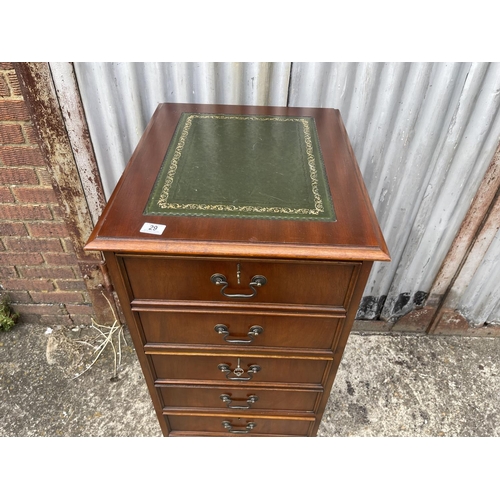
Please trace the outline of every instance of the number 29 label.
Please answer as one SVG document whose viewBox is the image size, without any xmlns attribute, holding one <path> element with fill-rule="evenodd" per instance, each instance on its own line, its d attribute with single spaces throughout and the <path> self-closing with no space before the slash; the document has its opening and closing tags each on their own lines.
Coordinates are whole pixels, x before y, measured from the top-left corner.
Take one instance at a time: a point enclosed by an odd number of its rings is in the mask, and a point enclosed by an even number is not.
<svg viewBox="0 0 500 500">
<path fill-rule="evenodd" d="M 161 235 L 166 227 L 166 225 L 150 223 L 146 222 L 146 224 L 145 222 L 140 230 L 141 233 L 146 233 L 150 234 Z"/>
</svg>

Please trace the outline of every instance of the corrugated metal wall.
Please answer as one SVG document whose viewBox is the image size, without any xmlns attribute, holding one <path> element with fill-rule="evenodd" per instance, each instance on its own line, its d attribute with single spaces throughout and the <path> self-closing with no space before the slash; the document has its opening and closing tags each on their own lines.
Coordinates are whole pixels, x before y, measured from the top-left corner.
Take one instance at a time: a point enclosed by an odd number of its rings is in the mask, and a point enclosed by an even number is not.
<svg viewBox="0 0 500 500">
<path fill-rule="evenodd" d="M 500 230 L 499 230 L 489 247 L 477 270 L 469 280 L 468 284 L 456 307 L 469 321 L 474 326 L 480 326 L 484 324 L 500 324 Z"/>
<path fill-rule="evenodd" d="M 345 63 L 293 64 L 290 106 L 322 106 L 340 109 L 393 259 L 389 264 L 376 263 L 369 280 L 359 318 L 393 318 L 405 313 L 424 300 L 468 209 L 498 144 L 500 135 L 500 64 L 442 63 L 371 63 L 365 64 Z"/>
<path fill-rule="evenodd" d="M 291 63 L 75 63 L 74 67 L 83 101 L 106 196 L 109 197 L 154 111 L 160 102 L 208 103 L 286 106 Z"/>
<path fill-rule="evenodd" d="M 75 70 L 107 196 L 111 192 L 158 102 L 186 102 L 269 105 L 338 108 L 341 112 L 393 259 L 389 264 L 375 264 L 357 318 L 368 319 L 394 319 L 423 303 L 475 194 L 498 144 L 500 135 L 500 64 L 478 63 L 135 63 L 77 63 Z M 491 297 L 499 296 L 499 279 L 490 284 L 490 299 L 486 297 L 484 283 L 492 271 L 485 260 L 481 275 L 477 272 L 459 307 L 468 308 L 469 318 L 485 317 L 479 310 L 488 303 L 488 319 L 500 320 L 499 305 Z M 487 257 L 496 258 L 500 252 L 498 237 Z M 470 312 L 473 303 L 478 311 Z"/>
</svg>

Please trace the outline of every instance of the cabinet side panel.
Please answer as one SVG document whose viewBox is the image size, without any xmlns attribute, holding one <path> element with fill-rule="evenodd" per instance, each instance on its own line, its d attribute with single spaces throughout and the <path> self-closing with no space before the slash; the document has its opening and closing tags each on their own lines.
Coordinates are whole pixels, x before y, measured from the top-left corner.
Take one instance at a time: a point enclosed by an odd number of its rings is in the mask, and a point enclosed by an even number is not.
<svg viewBox="0 0 500 500">
<path fill-rule="evenodd" d="M 123 275 L 117 259 L 114 253 L 106 252 L 104 254 L 109 273 L 114 287 L 119 298 L 127 325 L 141 366 L 159 423 L 164 436 L 168 436 L 169 432 L 166 421 L 163 417 L 162 409 L 162 405 L 154 385 L 154 376 L 148 359 L 144 352 L 142 341 L 132 312 L 130 308 L 130 304 L 131 298 L 128 291 L 128 280 L 126 275 Z"/>
<path fill-rule="evenodd" d="M 313 429 L 312 435 L 315 436 L 318 430 L 333 384 L 340 363 L 344 352 L 360 301 L 366 285 L 373 263 L 374 262 L 363 262 L 354 290 L 341 333 L 339 341 L 335 350 L 331 369 L 324 385 L 324 392 L 317 411 L 317 419 Z"/>
</svg>

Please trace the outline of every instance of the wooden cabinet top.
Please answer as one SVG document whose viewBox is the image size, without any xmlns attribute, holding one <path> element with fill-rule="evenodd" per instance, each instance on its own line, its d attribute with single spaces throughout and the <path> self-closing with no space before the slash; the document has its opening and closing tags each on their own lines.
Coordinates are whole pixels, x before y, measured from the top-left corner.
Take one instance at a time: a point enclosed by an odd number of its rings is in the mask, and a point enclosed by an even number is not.
<svg viewBox="0 0 500 500">
<path fill-rule="evenodd" d="M 88 250 L 174 255 L 343 260 L 389 260 L 389 255 L 339 112 L 334 109 L 182 104 L 159 104 L 86 246 Z M 145 225 L 165 226 L 160 235 L 140 231 Z"/>
</svg>

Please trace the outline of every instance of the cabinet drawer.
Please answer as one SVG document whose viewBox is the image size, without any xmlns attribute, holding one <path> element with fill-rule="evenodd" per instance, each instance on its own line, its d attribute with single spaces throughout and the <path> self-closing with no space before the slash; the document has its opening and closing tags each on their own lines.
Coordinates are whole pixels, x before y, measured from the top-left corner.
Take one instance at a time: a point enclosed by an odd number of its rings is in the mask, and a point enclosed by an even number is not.
<svg viewBox="0 0 500 500">
<path fill-rule="evenodd" d="M 228 436 L 235 435 L 279 435 L 306 436 L 310 425 L 312 421 L 306 420 L 283 420 L 271 418 L 248 417 L 200 416 L 169 415 L 167 418 L 172 432 L 178 432 L 215 433 Z"/>
<path fill-rule="evenodd" d="M 220 346 L 280 347 L 322 349 L 331 349 L 336 343 L 342 318 L 335 318 L 330 316 L 312 315 L 307 317 L 243 311 L 212 311 L 193 309 L 192 310 L 159 312 L 142 310 L 137 312 L 147 343 L 187 344 L 208 344 Z"/>
<path fill-rule="evenodd" d="M 252 382 L 288 383 L 321 384 L 324 372 L 329 362 L 325 360 L 253 357 L 249 356 L 238 358 L 222 354 L 213 356 L 201 355 L 150 355 L 158 380 L 210 380 L 242 385 Z M 258 371 L 251 371 L 254 366 L 258 366 Z M 227 367 L 227 371 L 221 371 L 223 367 Z M 236 375 L 241 372 L 240 376 Z"/>
<path fill-rule="evenodd" d="M 179 300 L 188 301 L 216 301 L 278 303 L 331 306 L 346 308 L 350 297 L 350 291 L 357 275 L 358 263 L 298 262 L 242 260 L 189 259 L 137 256 L 122 256 L 122 261 L 129 279 L 132 296 L 137 299 Z M 227 297 L 220 292 L 224 286 L 215 284 L 210 279 L 215 273 L 224 276 L 228 285 L 223 291 L 228 295 L 255 295 L 247 298 L 235 298 Z M 252 289 L 249 285 L 255 276 L 265 276 L 266 284 Z M 240 284 L 238 285 L 238 268 Z"/>
<path fill-rule="evenodd" d="M 163 401 L 164 409 L 173 408 L 207 408 L 231 410 L 237 412 L 244 410 L 272 410 L 313 412 L 317 396 L 322 392 L 293 390 L 273 390 L 260 387 L 248 388 L 223 387 L 211 388 L 205 388 L 184 386 L 182 387 L 163 387 L 158 389 Z"/>
</svg>

